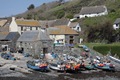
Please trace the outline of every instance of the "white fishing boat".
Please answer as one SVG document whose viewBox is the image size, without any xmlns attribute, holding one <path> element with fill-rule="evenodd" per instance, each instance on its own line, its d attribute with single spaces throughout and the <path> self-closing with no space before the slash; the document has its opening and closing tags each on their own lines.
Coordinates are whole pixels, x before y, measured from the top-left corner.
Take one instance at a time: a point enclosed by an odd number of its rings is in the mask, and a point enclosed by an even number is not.
<svg viewBox="0 0 120 80">
<path fill-rule="evenodd" d="M 65 71 L 65 67 L 64 62 L 56 62 L 54 63 L 50 63 L 49 66 L 50 69 L 58 71 Z"/>
</svg>

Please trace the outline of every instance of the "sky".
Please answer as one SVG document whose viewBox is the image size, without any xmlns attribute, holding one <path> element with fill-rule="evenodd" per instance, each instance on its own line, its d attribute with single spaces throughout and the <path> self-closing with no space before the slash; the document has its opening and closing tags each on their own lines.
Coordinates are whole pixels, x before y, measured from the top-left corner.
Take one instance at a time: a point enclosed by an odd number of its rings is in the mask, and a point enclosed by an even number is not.
<svg viewBox="0 0 120 80">
<path fill-rule="evenodd" d="M 56 0 L 0 0 L 0 17 L 7 17 L 18 14 L 25 12 L 30 4 L 34 4 L 35 7 L 37 7 L 44 3 L 46 3 L 51 2 Z"/>
</svg>

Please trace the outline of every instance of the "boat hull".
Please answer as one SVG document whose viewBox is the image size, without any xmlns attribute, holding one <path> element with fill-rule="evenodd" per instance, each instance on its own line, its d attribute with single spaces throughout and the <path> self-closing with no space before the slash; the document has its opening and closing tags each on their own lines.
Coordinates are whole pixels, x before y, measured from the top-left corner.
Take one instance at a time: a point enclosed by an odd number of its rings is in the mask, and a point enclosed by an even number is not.
<svg viewBox="0 0 120 80">
<path fill-rule="evenodd" d="M 98 66 L 96 63 L 94 66 L 99 69 L 101 69 L 107 71 L 115 71 L 115 68 L 113 67 L 108 66 L 110 65 Z"/>
<path fill-rule="evenodd" d="M 36 66 L 33 64 L 31 63 L 33 62 L 28 61 L 27 63 L 27 67 L 34 70 L 39 71 L 44 71 L 48 70 L 48 67 L 46 66 L 42 67 Z"/>
<path fill-rule="evenodd" d="M 66 70 L 64 68 L 56 67 L 58 66 L 49 65 L 49 68 L 56 71 L 60 72 L 64 72 Z"/>
<path fill-rule="evenodd" d="M 94 65 L 86 65 L 84 66 L 86 70 L 95 70 L 96 68 L 95 69 Z"/>
</svg>

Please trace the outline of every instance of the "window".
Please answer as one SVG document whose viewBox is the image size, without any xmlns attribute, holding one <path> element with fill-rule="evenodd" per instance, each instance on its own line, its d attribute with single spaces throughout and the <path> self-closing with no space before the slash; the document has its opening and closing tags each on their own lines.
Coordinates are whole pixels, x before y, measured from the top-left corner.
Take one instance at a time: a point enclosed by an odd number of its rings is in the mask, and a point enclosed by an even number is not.
<svg viewBox="0 0 120 80">
<path fill-rule="evenodd" d="M 47 41 L 43 41 L 43 44 L 47 44 Z"/>
<path fill-rule="evenodd" d="M 78 20 L 80 17 L 77 17 Z"/>
<path fill-rule="evenodd" d="M 27 29 L 24 29 L 25 32 Z"/>
<path fill-rule="evenodd" d="M 73 38 L 73 36 L 70 36 L 70 38 Z"/>
<path fill-rule="evenodd" d="M 119 24 L 116 24 L 116 26 L 119 26 Z"/>
<path fill-rule="evenodd" d="M 22 46 L 22 42 L 20 42 L 20 46 Z"/>
<path fill-rule="evenodd" d="M 21 26 L 21 31 L 23 31 L 23 26 Z"/>
<path fill-rule="evenodd" d="M 59 43 L 59 40 L 57 40 L 57 43 Z"/>
<path fill-rule="evenodd" d="M 85 18 L 88 18 L 88 16 L 85 16 Z"/>
<path fill-rule="evenodd" d="M 36 27 L 36 30 L 38 30 L 38 27 Z"/>
<path fill-rule="evenodd" d="M 30 27 L 30 30 L 32 30 L 32 27 Z"/>
<path fill-rule="evenodd" d="M 77 30 L 79 30 L 79 27 L 77 27 Z"/>
<path fill-rule="evenodd" d="M 27 43 L 25 43 L 25 46 L 27 46 Z"/>
</svg>

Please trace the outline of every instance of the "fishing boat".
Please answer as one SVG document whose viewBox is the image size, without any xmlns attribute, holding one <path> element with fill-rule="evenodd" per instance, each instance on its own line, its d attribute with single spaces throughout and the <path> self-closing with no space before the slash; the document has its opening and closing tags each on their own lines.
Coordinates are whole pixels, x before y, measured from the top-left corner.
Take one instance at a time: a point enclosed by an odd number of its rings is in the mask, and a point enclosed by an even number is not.
<svg viewBox="0 0 120 80">
<path fill-rule="evenodd" d="M 109 56 L 109 59 L 115 62 L 120 64 L 120 59 L 118 59 L 112 56 Z"/>
<path fill-rule="evenodd" d="M 87 70 L 95 70 L 96 69 L 94 65 L 90 64 L 86 65 L 84 65 L 84 68 Z"/>
<path fill-rule="evenodd" d="M 71 61 L 69 62 L 65 65 L 67 73 L 68 72 L 78 72 L 82 69 L 80 69 L 81 65 L 78 63 L 73 62 L 75 61 Z"/>
<path fill-rule="evenodd" d="M 50 63 L 49 66 L 49 68 L 56 71 L 61 72 L 65 71 L 65 67 L 64 62 L 59 61 L 59 62 Z"/>
<path fill-rule="evenodd" d="M 27 67 L 34 70 L 39 71 L 47 71 L 48 69 L 48 65 L 45 63 L 38 60 L 39 61 L 34 60 L 32 61 L 27 61 Z"/>
<path fill-rule="evenodd" d="M 95 67 L 99 69 L 101 69 L 107 71 L 115 71 L 115 66 L 113 64 L 107 63 L 97 63 L 99 64 L 94 64 Z"/>
<path fill-rule="evenodd" d="M 13 57 L 15 56 L 10 53 L 3 53 L 2 52 L 1 57 L 7 60 L 15 60 L 17 59 Z"/>
</svg>

